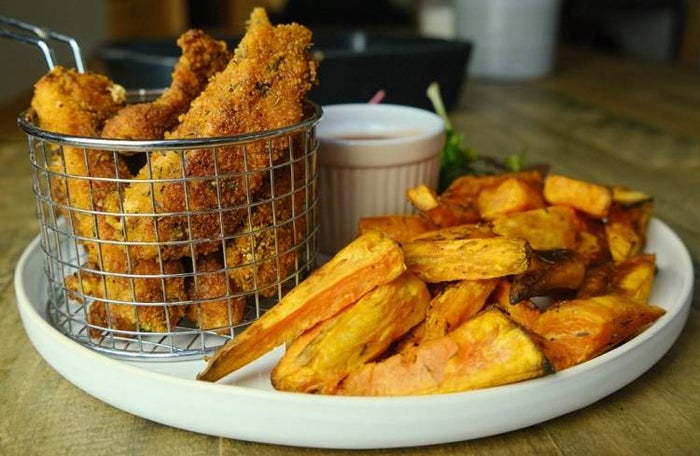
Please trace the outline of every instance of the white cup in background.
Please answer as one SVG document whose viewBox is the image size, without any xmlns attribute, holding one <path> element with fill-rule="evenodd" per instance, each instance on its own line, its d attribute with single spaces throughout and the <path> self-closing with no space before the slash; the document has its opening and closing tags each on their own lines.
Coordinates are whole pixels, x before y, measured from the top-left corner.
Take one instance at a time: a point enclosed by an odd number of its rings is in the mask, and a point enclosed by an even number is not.
<svg viewBox="0 0 700 456">
<path fill-rule="evenodd" d="M 561 0 L 455 0 L 456 22 L 457 35 L 460 39 L 471 40 L 474 44 L 474 50 L 469 63 L 468 74 L 475 77 L 496 78 L 533 78 L 548 74 L 553 68 L 556 45 Z"/>
<path fill-rule="evenodd" d="M 414 212 L 405 194 L 408 189 L 423 183 L 435 189 L 438 182 L 441 151 L 444 145 L 445 129 L 443 120 L 433 112 L 407 106 L 363 103 L 323 106 L 324 114 L 317 128 L 319 143 L 318 161 L 319 165 L 318 250 L 323 255 L 333 255 L 357 236 L 358 220 L 365 216 L 404 214 Z"/>
</svg>

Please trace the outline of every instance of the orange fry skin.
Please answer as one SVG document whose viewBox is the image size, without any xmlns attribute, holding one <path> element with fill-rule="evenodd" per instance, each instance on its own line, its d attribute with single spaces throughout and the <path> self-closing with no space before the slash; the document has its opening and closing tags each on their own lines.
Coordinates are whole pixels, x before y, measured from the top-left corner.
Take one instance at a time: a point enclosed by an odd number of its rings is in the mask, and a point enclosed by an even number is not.
<svg viewBox="0 0 700 456">
<path fill-rule="evenodd" d="M 557 205 L 565 205 L 576 209 L 597 218 L 602 218 L 608 215 L 612 201 L 613 193 L 609 187 L 560 175 L 550 174 L 545 178 L 544 187 L 544 197 L 550 204 Z"/>
<path fill-rule="evenodd" d="M 615 347 L 634 335 L 659 318 L 666 312 L 663 308 L 645 304 L 620 294 L 604 295 L 559 302 L 551 306 L 541 314 L 529 329 L 535 334 L 541 337 L 542 348 L 556 371 L 562 370 L 589 360 Z"/>
<path fill-rule="evenodd" d="M 544 375 L 549 369 L 547 360 L 528 334 L 496 308 L 488 308 L 441 338 L 435 339 L 380 361 L 366 364 L 349 375 L 339 387 L 338 394 L 360 396 L 391 396 L 437 394 L 478 389 L 516 382 Z"/>
<path fill-rule="evenodd" d="M 406 270 L 401 249 L 396 242 L 376 231 L 372 231 L 360 236 L 339 252 L 328 262 L 310 274 L 303 282 L 288 293 L 271 309 L 254 322 L 244 331 L 218 350 L 198 377 L 201 381 L 216 381 L 254 360 L 283 343 L 289 342 L 318 323 L 332 317 L 371 290 L 396 278 Z"/>
<path fill-rule="evenodd" d="M 472 317 L 482 309 L 487 299 L 498 283 L 498 279 L 487 279 L 483 280 L 464 280 L 447 287 L 442 293 L 434 298 L 431 302 L 423 325 L 424 329 L 420 332 L 421 338 L 417 343 L 423 342 L 441 337 L 458 327 L 462 323 Z"/>
<path fill-rule="evenodd" d="M 301 335 L 289 344 L 285 353 L 272 372 L 271 380 L 275 388 L 280 390 L 324 394 L 334 394 L 338 385 L 347 374 L 366 362 L 374 360 L 385 352 L 391 344 L 424 318 L 426 309 L 430 301 L 430 295 L 425 283 L 410 273 L 404 273 L 396 279 L 369 292 L 335 316 L 322 322 Z"/>
<path fill-rule="evenodd" d="M 358 225 L 358 236 L 370 230 L 377 230 L 381 231 L 396 241 L 401 244 L 406 242 L 417 236 L 429 231 L 432 227 L 430 223 L 424 218 L 419 215 L 409 214 L 404 215 L 393 215 L 364 217 L 359 220 Z"/>
</svg>

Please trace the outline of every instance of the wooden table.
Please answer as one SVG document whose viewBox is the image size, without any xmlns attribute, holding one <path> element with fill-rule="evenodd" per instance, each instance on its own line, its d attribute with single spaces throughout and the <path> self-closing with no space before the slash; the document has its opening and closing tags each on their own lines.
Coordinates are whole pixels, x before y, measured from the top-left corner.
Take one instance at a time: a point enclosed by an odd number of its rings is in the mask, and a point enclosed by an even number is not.
<svg viewBox="0 0 700 456">
<path fill-rule="evenodd" d="M 483 154 L 503 156 L 524 150 L 529 161 L 549 162 L 555 172 L 600 182 L 625 184 L 656 196 L 656 216 L 667 222 L 685 241 L 696 263 L 700 258 L 700 121 L 700 74 L 670 67 L 649 65 L 581 52 L 564 52 L 555 76 L 531 82 L 468 81 L 453 119 L 457 128 L 467 134 L 468 142 Z M 223 439 L 179 430 L 144 420 L 100 402 L 63 379 L 37 354 L 25 334 L 17 310 L 12 280 L 14 267 L 24 247 L 38 233 L 25 140 L 14 126 L 17 107 L 5 107 L 0 125 L 0 286 L 3 310 L 0 314 L 0 331 L 8 345 L 0 353 L 0 403 L 0 454 L 244 454 L 248 455 L 329 454 L 327 450 L 293 448 Z M 478 440 L 412 449 L 375 451 L 370 454 L 450 455 L 455 454 L 692 454 L 700 448 L 700 295 L 696 290 L 690 316 L 682 335 L 664 358 L 640 378 L 619 391 L 582 410 L 518 431 Z M 352 454 L 348 450 L 333 454 Z"/>
</svg>

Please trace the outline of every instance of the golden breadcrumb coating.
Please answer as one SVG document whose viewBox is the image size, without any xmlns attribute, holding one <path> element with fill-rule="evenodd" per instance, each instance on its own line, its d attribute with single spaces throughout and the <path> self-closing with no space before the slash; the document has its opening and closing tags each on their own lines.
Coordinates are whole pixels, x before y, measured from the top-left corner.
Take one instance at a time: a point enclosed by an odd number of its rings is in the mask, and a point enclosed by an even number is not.
<svg viewBox="0 0 700 456">
<path fill-rule="evenodd" d="M 143 241 L 212 240 L 234 233 L 247 211 L 246 206 L 251 195 L 261 186 L 265 172 L 254 172 L 270 167 L 289 146 L 286 137 L 240 146 L 151 154 L 149 166 L 145 166 L 125 192 L 124 209 L 129 214 L 174 214 L 151 217 L 126 217 L 128 239 Z M 316 79 L 317 63 L 311 59 L 308 51 L 311 44 L 311 31 L 297 24 L 272 26 L 262 8 L 256 8 L 251 15 L 247 32 L 236 49 L 232 60 L 224 70 L 214 76 L 203 92 L 193 102 L 188 112 L 183 115 L 179 126 L 165 136 L 169 139 L 198 138 L 229 136 L 279 128 L 299 122 L 303 116 L 303 101 Z M 189 251 L 175 248 L 160 250 L 166 257 L 188 255 Z M 146 247 L 137 254 L 147 259 L 157 254 L 157 249 Z M 145 179 L 180 179 L 180 182 L 137 182 Z M 221 242 L 213 242 L 210 249 L 220 248 Z M 182 177 L 192 178 L 183 183 Z"/>
<path fill-rule="evenodd" d="M 188 110 L 191 102 L 199 95 L 213 75 L 225 68 L 231 58 L 225 42 L 213 38 L 201 30 L 193 29 L 187 31 L 178 38 L 177 43 L 182 49 L 182 53 L 173 70 L 171 84 L 160 97 L 152 102 L 127 105 L 106 122 L 102 131 L 102 137 L 107 138 L 150 140 L 148 139 L 162 139 L 165 133 L 176 126 L 180 115 Z"/>
<path fill-rule="evenodd" d="M 230 327 L 240 323 L 243 318 L 245 307 L 245 297 L 236 295 L 237 291 L 230 282 L 225 270 L 223 258 L 221 252 L 213 252 L 211 253 L 197 256 L 194 262 L 194 276 L 187 280 L 187 289 L 188 298 L 194 302 L 188 306 L 186 316 L 202 330 L 212 330 L 223 333 L 227 333 Z"/>
<path fill-rule="evenodd" d="M 293 271 L 300 269 L 298 262 L 304 253 L 297 250 L 307 234 L 307 218 L 312 216 L 306 203 L 310 189 L 304 186 L 303 173 L 297 169 L 297 173 L 292 173 L 292 166 L 284 166 L 275 170 L 272 181 L 268 180 L 264 186 L 258 201 L 254 202 L 249 224 L 244 224 L 232 241 L 228 242 L 225 251 L 229 274 L 234 283 L 243 290 L 248 291 L 258 290 L 262 296 L 273 296 L 282 291 L 278 286 L 288 279 Z"/>
</svg>

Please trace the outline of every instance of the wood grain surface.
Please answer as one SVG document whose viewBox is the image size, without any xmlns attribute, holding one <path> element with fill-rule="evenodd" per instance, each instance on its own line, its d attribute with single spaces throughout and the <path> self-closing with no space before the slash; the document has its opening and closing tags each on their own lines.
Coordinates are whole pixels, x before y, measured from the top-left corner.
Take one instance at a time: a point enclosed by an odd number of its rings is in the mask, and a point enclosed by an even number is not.
<svg viewBox="0 0 700 456">
<path fill-rule="evenodd" d="M 454 126 L 466 134 L 467 142 L 484 155 L 504 156 L 524 150 L 529 162 L 547 162 L 555 172 L 609 184 L 619 182 L 655 196 L 655 215 L 669 224 L 683 238 L 697 265 L 700 253 L 700 73 L 669 66 L 652 65 L 572 50 L 562 53 L 555 75 L 536 81 L 467 81 L 458 107 L 452 114 Z M 29 241 L 38 233 L 25 138 L 15 126 L 16 105 L 0 108 L 0 289 L 1 296 L 0 329 L 5 346 L 0 352 L 0 455 L 49 454 L 86 454 L 289 455 L 354 454 L 358 452 L 286 447 L 216 438 L 160 425 L 115 409 L 84 393 L 57 374 L 34 349 L 25 334 L 17 311 L 12 279 L 17 260 Z M 419 448 L 366 451 L 375 455 L 455 455 L 459 454 L 540 455 L 610 454 L 619 455 L 695 455 L 700 445 L 700 298 L 696 275 L 694 300 L 687 325 L 676 343 L 662 360 L 632 384 L 586 408 L 522 430 L 483 439 Z"/>
</svg>

